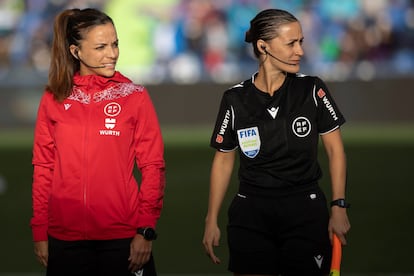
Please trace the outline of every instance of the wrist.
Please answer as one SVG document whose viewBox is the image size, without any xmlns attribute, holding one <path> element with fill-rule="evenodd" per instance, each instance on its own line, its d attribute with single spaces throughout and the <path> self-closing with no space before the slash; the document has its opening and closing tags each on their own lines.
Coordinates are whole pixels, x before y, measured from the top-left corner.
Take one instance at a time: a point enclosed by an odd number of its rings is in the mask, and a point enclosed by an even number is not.
<svg viewBox="0 0 414 276">
<path fill-rule="evenodd" d="M 145 240 L 152 241 L 156 239 L 157 238 L 157 234 L 155 230 L 156 229 L 154 229 L 150 227 L 142 227 L 137 229 L 137 234 L 139 234 L 143 236 Z"/>
<path fill-rule="evenodd" d="M 343 198 L 341 198 L 331 201 L 330 205 L 331 207 L 336 206 L 340 207 L 341 208 L 350 208 L 350 204 Z"/>
<path fill-rule="evenodd" d="M 218 215 L 216 214 L 208 214 L 205 219 L 205 223 L 207 224 L 212 223 L 217 223 L 218 219 Z"/>
</svg>

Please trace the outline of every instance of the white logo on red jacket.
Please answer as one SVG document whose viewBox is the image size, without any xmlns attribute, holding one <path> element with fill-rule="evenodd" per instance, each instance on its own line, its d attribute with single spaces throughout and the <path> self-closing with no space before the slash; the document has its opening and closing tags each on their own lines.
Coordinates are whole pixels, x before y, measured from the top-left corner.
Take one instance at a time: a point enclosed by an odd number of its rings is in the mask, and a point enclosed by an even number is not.
<svg viewBox="0 0 414 276">
<path fill-rule="evenodd" d="M 105 127 L 108 129 L 114 129 L 116 124 L 116 119 L 114 118 L 106 118 L 105 121 Z"/>
<path fill-rule="evenodd" d="M 112 103 L 108 103 L 104 108 L 104 112 L 107 116 L 112 117 L 118 116 L 119 115 L 121 111 L 121 107 L 118 103 L 114 102 L 110 102 Z"/>
<path fill-rule="evenodd" d="M 101 130 L 99 131 L 100 135 L 109 136 L 120 136 L 120 131 L 114 130 L 116 126 L 116 119 L 112 117 L 115 117 L 119 115 L 121 111 L 121 105 L 115 102 L 112 102 L 107 104 L 104 108 L 104 114 L 109 117 L 107 117 L 104 124 L 106 129 L 105 130 Z"/>
</svg>

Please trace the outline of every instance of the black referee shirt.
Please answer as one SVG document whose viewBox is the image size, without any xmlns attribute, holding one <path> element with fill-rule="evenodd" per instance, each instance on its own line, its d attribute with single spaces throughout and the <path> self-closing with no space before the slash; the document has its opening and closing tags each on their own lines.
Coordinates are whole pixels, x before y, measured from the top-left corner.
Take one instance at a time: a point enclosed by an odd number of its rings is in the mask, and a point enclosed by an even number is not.
<svg viewBox="0 0 414 276">
<path fill-rule="evenodd" d="M 240 161 L 239 176 L 241 190 L 269 193 L 272 187 L 277 194 L 315 185 L 322 175 L 317 158 L 319 136 L 339 128 L 345 121 L 323 81 L 317 77 L 307 76 L 299 74 L 288 74 L 283 84 L 272 96 L 257 89 L 253 84 L 255 76 L 227 90 L 223 95 L 210 145 L 220 151 L 231 151 L 239 148 Z"/>
</svg>

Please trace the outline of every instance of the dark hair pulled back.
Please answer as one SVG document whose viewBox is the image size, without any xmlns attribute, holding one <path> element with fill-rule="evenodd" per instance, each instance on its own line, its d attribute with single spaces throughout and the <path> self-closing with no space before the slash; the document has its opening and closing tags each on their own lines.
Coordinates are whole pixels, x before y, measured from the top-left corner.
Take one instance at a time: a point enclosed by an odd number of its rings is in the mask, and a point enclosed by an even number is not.
<svg viewBox="0 0 414 276">
<path fill-rule="evenodd" d="M 278 31 L 279 27 L 283 25 L 288 23 L 297 22 L 298 20 L 295 16 L 288 12 L 284 10 L 276 9 L 267 9 L 258 13 L 250 22 L 250 29 L 246 32 L 245 37 L 245 41 L 252 44 L 255 56 L 259 58 L 260 53 L 257 47 L 257 41 L 260 39 L 267 41 L 272 39 L 278 36 Z"/>
</svg>

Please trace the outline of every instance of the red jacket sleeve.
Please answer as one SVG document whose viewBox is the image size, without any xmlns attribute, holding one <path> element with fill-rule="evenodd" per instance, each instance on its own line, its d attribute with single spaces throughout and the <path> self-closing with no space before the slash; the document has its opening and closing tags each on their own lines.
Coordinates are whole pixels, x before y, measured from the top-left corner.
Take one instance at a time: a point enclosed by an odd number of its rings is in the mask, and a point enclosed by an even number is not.
<svg viewBox="0 0 414 276">
<path fill-rule="evenodd" d="M 157 116 L 151 100 L 145 89 L 142 94 L 142 101 L 138 111 L 138 122 L 135 134 L 135 148 L 137 164 L 142 176 L 141 180 L 139 196 L 139 202 L 138 211 L 139 209 L 138 227 L 144 227 L 149 226 L 155 228 L 158 219 L 160 215 L 163 204 L 165 181 L 165 173 L 164 148 L 162 136 Z"/>
<path fill-rule="evenodd" d="M 32 164 L 34 168 L 33 172 L 32 195 L 32 201 L 33 215 L 30 223 L 34 241 L 40 241 L 47 240 L 48 220 L 48 201 L 51 188 L 54 164 L 54 144 L 53 139 L 50 134 L 50 129 L 51 125 L 47 115 L 47 102 L 51 95 L 46 93 L 42 98 L 39 106 L 34 135 L 33 154 Z"/>
</svg>

